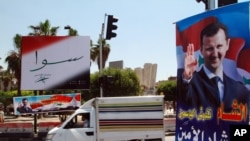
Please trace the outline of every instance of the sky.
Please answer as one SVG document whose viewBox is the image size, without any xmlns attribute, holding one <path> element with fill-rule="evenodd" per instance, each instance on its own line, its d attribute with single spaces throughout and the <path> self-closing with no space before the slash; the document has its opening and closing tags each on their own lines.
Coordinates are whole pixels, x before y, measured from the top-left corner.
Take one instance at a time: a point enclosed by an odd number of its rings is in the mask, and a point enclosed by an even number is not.
<svg viewBox="0 0 250 141">
<path fill-rule="evenodd" d="M 134 69 L 138 67 L 143 68 L 144 64 L 147 63 L 157 64 L 157 68 L 156 81 L 167 80 L 169 77 L 177 75 L 176 45 L 175 22 L 179 21 L 194 15 L 205 12 L 205 5 L 201 2 L 199 3 L 195 0 L 21 0 L 0 0 L 0 17 L 1 21 L 0 32 L 0 64 L 5 70 L 8 66 L 4 61 L 10 51 L 15 49 L 13 39 L 16 34 L 20 34 L 23 36 L 27 36 L 32 30 L 28 27 L 32 25 L 36 26 L 48 19 L 52 26 L 59 26 L 57 36 L 66 36 L 69 32 L 63 28 L 67 25 L 69 25 L 78 31 L 79 36 L 90 36 L 90 39 L 95 43 L 97 43 L 101 30 L 102 23 L 105 24 L 104 28 L 106 29 L 106 15 L 112 15 L 119 20 L 116 24 L 118 27 L 116 31 L 117 36 L 106 42 L 110 44 L 111 50 L 106 66 L 113 61 L 123 61 L 124 68 L 129 68 Z M 91 73 L 99 71 L 96 63 L 92 63 L 91 68 L 90 67 Z M 238 3 L 248 1 L 246 0 L 238 0 Z M 104 30 L 104 38 L 106 32 Z"/>
</svg>

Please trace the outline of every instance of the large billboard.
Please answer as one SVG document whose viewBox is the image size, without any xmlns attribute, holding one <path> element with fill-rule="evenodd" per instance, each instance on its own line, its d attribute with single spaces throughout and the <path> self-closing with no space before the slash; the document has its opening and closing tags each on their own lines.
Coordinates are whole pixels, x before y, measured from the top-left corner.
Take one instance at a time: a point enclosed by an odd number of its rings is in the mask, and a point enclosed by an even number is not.
<svg viewBox="0 0 250 141">
<path fill-rule="evenodd" d="M 203 141 L 230 140 L 230 127 L 234 125 L 249 125 L 249 112 L 250 80 L 250 67 L 249 63 L 250 57 L 249 14 L 249 2 L 245 2 L 219 8 L 186 18 L 176 23 L 176 48 L 178 68 L 177 79 L 177 100 L 176 141 L 191 141 L 196 140 Z"/>
<path fill-rule="evenodd" d="M 89 89 L 90 77 L 90 38 L 86 36 L 23 36 L 22 39 L 22 46 L 21 51 L 22 55 L 21 64 L 21 90 L 43 90 L 66 89 Z"/>
<path fill-rule="evenodd" d="M 14 114 L 16 115 L 23 114 L 31 114 L 47 112 L 54 112 L 67 111 L 74 110 L 80 107 L 81 103 L 81 94 L 79 93 L 71 93 L 67 94 L 59 94 L 47 95 L 31 96 L 13 97 L 14 110 Z"/>
</svg>

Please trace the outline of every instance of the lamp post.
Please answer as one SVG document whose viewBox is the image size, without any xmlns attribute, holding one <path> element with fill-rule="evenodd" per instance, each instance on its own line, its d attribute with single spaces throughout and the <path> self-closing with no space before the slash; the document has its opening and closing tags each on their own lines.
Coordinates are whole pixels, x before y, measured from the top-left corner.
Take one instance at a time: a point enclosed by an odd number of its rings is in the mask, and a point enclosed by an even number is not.
<svg viewBox="0 0 250 141">
<path fill-rule="evenodd" d="M 40 34 L 40 27 L 39 26 L 35 26 L 34 28 L 35 34 L 35 36 L 39 36 Z"/>
<path fill-rule="evenodd" d="M 71 29 L 71 26 L 67 25 L 63 28 L 65 29 L 69 29 L 67 30 Z"/>
<path fill-rule="evenodd" d="M 205 5 L 205 9 L 208 10 L 216 9 L 215 8 L 215 0 L 196 0 L 198 3 L 202 1 Z"/>
<path fill-rule="evenodd" d="M 68 35 L 70 35 L 71 26 L 69 25 L 64 26 L 64 29 L 67 30 L 68 30 Z"/>
<path fill-rule="evenodd" d="M 78 36 L 77 30 L 76 30 L 72 28 L 70 28 L 72 27 L 68 25 L 63 28 L 69 30 L 68 32 L 68 36 Z"/>
</svg>

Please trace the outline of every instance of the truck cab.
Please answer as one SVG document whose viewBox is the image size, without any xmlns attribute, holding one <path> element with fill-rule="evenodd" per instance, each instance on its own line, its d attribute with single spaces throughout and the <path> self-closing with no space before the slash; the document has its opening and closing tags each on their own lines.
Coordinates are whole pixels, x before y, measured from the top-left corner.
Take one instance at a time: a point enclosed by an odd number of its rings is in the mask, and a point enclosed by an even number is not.
<svg viewBox="0 0 250 141">
<path fill-rule="evenodd" d="M 93 106 L 89 105 L 93 100 L 86 103 L 83 105 L 72 114 L 61 126 L 53 128 L 54 129 L 50 130 L 46 138 L 46 141 L 80 141 L 78 140 L 85 141 L 96 141 L 95 131 L 96 127 L 96 123 L 93 119 L 97 118 L 95 116 L 95 111 Z M 88 121 L 89 121 L 87 128 L 84 124 L 83 117 L 89 117 Z"/>
</svg>

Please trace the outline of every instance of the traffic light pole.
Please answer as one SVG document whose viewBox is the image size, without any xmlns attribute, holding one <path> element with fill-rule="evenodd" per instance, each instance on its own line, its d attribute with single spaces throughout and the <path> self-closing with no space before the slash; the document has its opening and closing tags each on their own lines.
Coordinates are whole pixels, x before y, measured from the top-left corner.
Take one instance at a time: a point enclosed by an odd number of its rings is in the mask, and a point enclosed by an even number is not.
<svg viewBox="0 0 250 141">
<path fill-rule="evenodd" d="M 102 36 L 103 36 L 101 32 L 100 37 L 100 51 L 99 49 L 100 55 L 99 54 L 100 58 L 100 65 L 99 74 L 99 78 L 102 78 L 103 75 L 102 70 L 103 72 L 102 68 L 103 70 L 102 65 L 103 67 L 102 62 Z M 100 86 L 100 97 L 103 97 L 103 88 L 101 83 Z M 105 24 L 102 24 L 102 29 L 104 26 L 103 25 Z"/>
<path fill-rule="evenodd" d="M 205 7 L 206 11 L 211 10 L 216 8 L 215 5 L 215 1 L 219 1 L 217 0 L 196 0 L 198 3 L 202 1 L 205 5 Z"/>
<path fill-rule="evenodd" d="M 216 8 L 215 5 L 215 1 L 217 0 L 208 0 L 208 10 L 211 10 Z"/>
<path fill-rule="evenodd" d="M 216 9 L 218 7 L 226 6 L 227 5 L 231 4 L 238 3 L 238 0 L 196 0 L 198 3 L 202 1 L 205 5 L 205 7 L 206 11 Z"/>
<path fill-rule="evenodd" d="M 102 78 L 103 76 L 103 56 L 102 58 L 103 52 L 102 54 L 103 47 L 102 43 L 103 39 L 104 31 L 106 16 L 107 16 L 105 13 L 104 19 L 104 23 L 102 23 L 101 32 L 99 39 L 100 37 L 100 44 L 99 42 L 100 47 L 99 51 L 100 55 L 99 53 L 100 59 L 100 65 L 99 74 L 99 78 Z M 100 97 L 103 97 L 103 87 L 101 83 L 100 86 Z"/>
<path fill-rule="evenodd" d="M 100 55 L 99 54 L 100 58 L 100 63 L 99 74 L 100 72 L 99 80 L 103 80 L 103 59 L 102 54 L 103 56 L 102 50 L 103 52 L 103 47 L 102 42 L 104 38 L 103 35 L 104 37 L 104 31 L 106 18 L 108 15 L 108 22 L 107 27 L 106 36 L 105 40 L 110 40 L 112 38 L 116 37 L 117 34 L 113 31 L 117 29 L 117 25 L 113 24 L 115 23 L 119 20 L 118 19 L 113 17 L 113 15 L 109 15 L 105 14 L 104 19 L 104 23 L 102 23 L 100 38 L 100 44 L 99 42 L 100 47 L 99 51 Z M 100 97 L 103 97 L 103 82 L 104 81 L 100 82 Z"/>
</svg>

